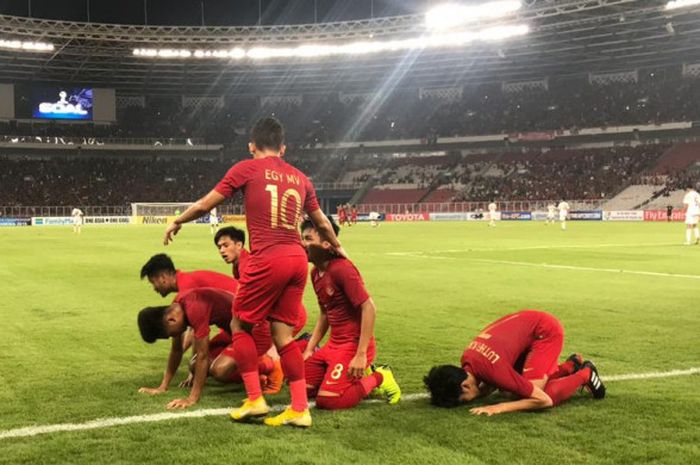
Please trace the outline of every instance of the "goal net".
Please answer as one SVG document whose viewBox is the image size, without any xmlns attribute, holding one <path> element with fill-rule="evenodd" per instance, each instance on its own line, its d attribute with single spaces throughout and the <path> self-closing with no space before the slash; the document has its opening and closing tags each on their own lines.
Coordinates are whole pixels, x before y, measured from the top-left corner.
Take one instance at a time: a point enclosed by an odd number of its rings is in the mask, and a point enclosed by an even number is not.
<svg viewBox="0 0 700 465">
<path fill-rule="evenodd" d="M 135 203 L 131 203 L 132 216 L 136 217 L 141 216 L 178 216 L 188 208 L 193 203 L 179 202 L 166 202 L 162 203 L 142 202 Z"/>
</svg>

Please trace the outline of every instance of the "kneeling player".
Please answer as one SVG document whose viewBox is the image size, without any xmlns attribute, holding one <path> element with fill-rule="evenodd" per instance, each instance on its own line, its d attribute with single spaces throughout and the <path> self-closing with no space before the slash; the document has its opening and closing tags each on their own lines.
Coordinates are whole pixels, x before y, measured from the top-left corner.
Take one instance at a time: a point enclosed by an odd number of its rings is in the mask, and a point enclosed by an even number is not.
<svg viewBox="0 0 700 465">
<path fill-rule="evenodd" d="M 330 243 L 322 241 L 312 222 L 308 220 L 302 224 L 302 240 L 310 260 L 314 265 L 311 275 L 314 289 L 320 306 L 320 314 L 304 354 L 307 388 L 310 397 L 316 396 L 316 407 L 326 409 L 341 409 L 354 407 L 372 391 L 376 388 L 385 395 L 391 404 L 398 402 L 402 393 L 389 367 L 380 367 L 367 375 L 375 354 L 374 327 L 376 311 L 373 301 L 366 291 L 360 274 L 349 259 L 337 257 Z M 312 349 L 322 340 L 329 328 L 331 332 L 329 342 L 315 353 Z M 333 222 L 334 233 L 339 234 L 339 227 Z"/>
<path fill-rule="evenodd" d="M 152 343 L 159 339 L 173 338 L 166 370 L 161 383 L 157 388 L 140 388 L 139 392 L 154 395 L 166 392 L 180 364 L 184 352 L 182 339 L 189 325 L 193 328 L 194 337 L 193 376 L 191 380 L 192 387 L 189 397 L 185 399 L 177 399 L 167 404 L 167 408 L 185 408 L 198 402 L 206 379 L 209 373 L 217 380 L 223 382 L 241 382 L 236 372 L 236 364 L 232 351 L 230 329 L 232 316 L 231 311 L 234 295 L 227 291 L 211 288 L 200 288 L 179 293 L 171 305 L 145 308 L 138 315 L 139 330 L 144 341 Z M 253 329 L 254 339 L 259 358 L 259 371 L 265 375 L 275 369 L 269 357 L 262 356 L 271 344 L 269 322 Z M 210 325 L 218 326 L 222 331 L 213 338 L 209 339 Z"/>
<path fill-rule="evenodd" d="M 556 365 L 563 345 L 563 328 L 555 317 L 545 312 L 530 310 L 524 310 L 501 318 L 484 329 L 468 346 L 462 356 L 462 367 L 447 365 L 433 367 L 423 381 L 430 392 L 432 404 L 443 407 L 453 407 L 488 395 L 495 389 L 515 395 L 519 400 L 472 408 L 470 413 L 490 415 L 517 411 L 542 409 L 558 405 L 571 397 L 581 387 L 587 388 L 596 399 L 603 399 L 606 390 L 593 363 L 589 361 L 583 361 L 580 355 L 574 354 L 561 365 Z"/>
</svg>

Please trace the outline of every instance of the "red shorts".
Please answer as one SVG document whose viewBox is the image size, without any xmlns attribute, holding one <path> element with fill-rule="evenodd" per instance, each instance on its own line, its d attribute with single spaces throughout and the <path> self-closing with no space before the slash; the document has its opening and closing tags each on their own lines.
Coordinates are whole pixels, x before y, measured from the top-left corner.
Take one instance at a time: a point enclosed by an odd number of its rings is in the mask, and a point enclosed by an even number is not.
<svg viewBox="0 0 700 465">
<path fill-rule="evenodd" d="M 564 331 L 560 322 L 554 316 L 547 314 L 543 314 L 535 329 L 535 340 L 531 345 L 529 350 L 525 356 L 522 375 L 529 380 L 538 380 L 550 375 L 556 371 L 558 367 L 558 360 L 563 347 Z"/>
<path fill-rule="evenodd" d="M 307 385 L 312 386 L 319 391 L 326 391 L 341 394 L 356 381 L 347 374 L 347 368 L 357 351 L 357 343 L 348 343 L 337 345 L 327 344 L 305 361 L 305 372 Z M 368 367 L 374 359 L 376 350 L 374 341 L 372 341 L 368 347 L 367 362 Z"/>
<path fill-rule="evenodd" d="M 251 324 L 257 324 L 269 319 L 281 322 L 291 326 L 297 325 L 301 318 L 302 300 L 308 273 L 308 261 L 305 255 L 281 256 L 275 256 L 271 254 L 265 255 L 251 255 L 240 280 L 240 286 L 233 305 L 233 313 L 235 317 L 244 322 Z"/>
<path fill-rule="evenodd" d="M 266 354 L 273 344 L 271 334 L 270 323 L 266 321 L 264 322 L 253 326 L 251 334 L 255 343 L 257 355 L 260 356 Z M 222 350 L 219 353 L 231 358 L 235 359 L 233 347 L 230 336 L 229 337 L 229 344 Z M 211 342 L 210 344 L 210 352 L 211 350 Z"/>
<path fill-rule="evenodd" d="M 224 330 L 220 330 L 218 334 L 209 340 L 208 357 L 210 363 L 220 355 L 231 343 L 231 335 Z"/>
</svg>

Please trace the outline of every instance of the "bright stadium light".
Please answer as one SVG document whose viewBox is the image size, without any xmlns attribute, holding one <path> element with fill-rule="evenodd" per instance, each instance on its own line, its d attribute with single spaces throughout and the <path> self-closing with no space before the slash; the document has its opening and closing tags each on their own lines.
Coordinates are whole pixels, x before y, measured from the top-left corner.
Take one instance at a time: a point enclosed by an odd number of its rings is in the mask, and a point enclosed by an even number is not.
<svg viewBox="0 0 700 465">
<path fill-rule="evenodd" d="M 10 40 L 6 40 L 0 39 L 0 49 L 18 50 L 40 52 L 49 52 L 54 50 L 54 44 L 49 43 L 30 41 Z"/>
<path fill-rule="evenodd" d="M 665 10 L 671 10 L 691 6 L 700 5 L 700 0 L 674 0 L 670 1 L 666 4 Z"/>
<path fill-rule="evenodd" d="M 382 52 L 405 51 L 441 47 L 455 47 L 478 41 L 488 42 L 499 41 L 527 34 L 530 29 L 525 25 L 511 25 L 507 26 L 495 26 L 476 31 L 454 32 L 427 35 L 415 38 L 401 39 L 386 41 L 367 41 L 333 45 L 313 44 L 306 44 L 295 47 L 254 47 L 247 50 L 240 48 L 217 50 L 198 50 L 192 51 L 184 49 L 133 49 L 133 56 L 150 58 L 190 58 L 241 59 L 245 57 L 256 60 L 262 60 L 274 58 L 313 58 L 346 55 L 362 55 Z"/>
<path fill-rule="evenodd" d="M 487 19 L 493 19 L 502 17 L 516 11 L 522 7 L 520 1 L 508 1 L 496 1 L 474 6 L 466 6 L 451 4 L 445 4 L 437 6 L 429 10 L 426 14 L 426 27 L 431 30 L 438 30 L 449 29 L 467 23 Z"/>
</svg>

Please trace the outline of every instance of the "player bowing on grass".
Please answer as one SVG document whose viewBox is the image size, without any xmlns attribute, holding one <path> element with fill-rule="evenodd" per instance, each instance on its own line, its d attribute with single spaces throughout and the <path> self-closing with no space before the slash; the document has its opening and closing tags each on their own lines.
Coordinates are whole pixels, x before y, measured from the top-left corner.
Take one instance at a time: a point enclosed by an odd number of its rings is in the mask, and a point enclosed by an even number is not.
<svg viewBox="0 0 700 465">
<path fill-rule="evenodd" d="M 389 367 L 380 367 L 370 374 L 365 374 L 375 355 L 374 327 L 376 314 L 375 304 L 365 289 L 363 281 L 357 269 L 349 259 L 337 256 L 329 242 L 322 240 L 312 222 L 307 220 L 301 224 L 302 241 L 307 251 L 309 261 L 315 264 L 311 274 L 313 285 L 320 307 L 319 317 L 304 354 L 307 386 L 310 396 L 316 396 L 316 407 L 334 410 L 354 407 L 377 387 L 385 395 L 391 404 L 398 403 L 401 391 Z M 329 328 L 331 333 L 328 343 L 315 353 L 313 349 L 322 340 Z M 335 233 L 339 234 L 339 227 L 332 223 Z"/>
<path fill-rule="evenodd" d="M 431 395 L 431 403 L 443 407 L 453 407 L 488 395 L 495 389 L 515 395 L 519 400 L 472 408 L 470 413 L 491 415 L 510 412 L 542 409 L 558 405 L 571 397 L 581 387 L 587 388 L 596 399 L 603 399 L 606 390 L 593 363 L 589 361 L 583 361 L 580 355 L 574 353 L 562 365 L 556 365 L 563 345 L 563 329 L 559 321 L 548 313 L 532 310 L 525 310 L 503 317 L 485 328 L 467 347 L 462 356 L 462 367 L 447 365 L 433 367 L 423 381 Z"/>
<path fill-rule="evenodd" d="M 188 407 L 199 400 L 206 379 L 209 374 L 215 379 L 223 383 L 240 382 L 231 345 L 231 307 L 235 296 L 231 293 L 220 289 L 208 288 L 199 288 L 179 293 L 171 305 L 145 308 L 138 314 L 138 325 L 143 340 L 151 344 L 158 339 L 172 338 L 171 349 L 166 368 L 161 384 L 156 388 L 140 388 L 139 392 L 154 395 L 166 392 L 181 362 L 184 351 L 182 339 L 188 327 L 192 327 L 194 339 L 193 373 L 190 396 L 185 399 L 177 399 L 167 404 L 167 409 Z M 260 373 L 270 374 L 274 368 L 270 359 L 264 355 L 271 342 L 267 322 L 254 328 L 255 341 L 259 355 Z M 220 333 L 209 339 L 210 325 L 220 327 Z"/>
<path fill-rule="evenodd" d="M 262 118 L 252 129 L 248 149 L 254 158 L 236 163 L 213 190 L 191 206 L 166 229 L 163 243 L 168 244 L 185 223 L 197 219 L 239 191 L 243 191 L 247 226 L 250 236 L 251 256 L 241 275 L 240 288 L 235 300 L 232 323 L 234 352 L 248 396 L 241 407 L 231 412 L 231 418 L 238 421 L 253 416 L 265 416 L 270 410 L 262 395 L 254 343 L 250 333 L 255 324 L 268 320 L 272 321 L 272 335 L 290 388 L 291 406 L 279 415 L 265 420 L 266 424 L 273 426 L 285 425 L 310 426 L 312 422 L 308 406 L 302 353 L 293 338 L 294 327 L 300 319 L 299 313 L 307 276 L 307 260 L 298 231 L 303 211 L 307 213 L 324 240 L 328 241 L 340 256 L 345 254 L 327 218 L 320 209 L 313 186 L 303 173 L 282 160 L 285 151 L 283 126 L 275 118 Z"/>
</svg>

